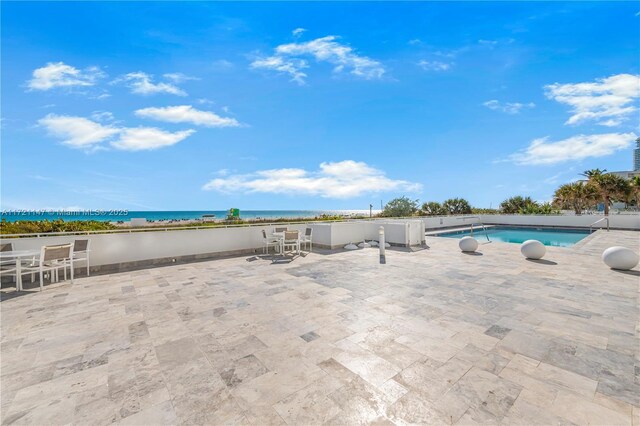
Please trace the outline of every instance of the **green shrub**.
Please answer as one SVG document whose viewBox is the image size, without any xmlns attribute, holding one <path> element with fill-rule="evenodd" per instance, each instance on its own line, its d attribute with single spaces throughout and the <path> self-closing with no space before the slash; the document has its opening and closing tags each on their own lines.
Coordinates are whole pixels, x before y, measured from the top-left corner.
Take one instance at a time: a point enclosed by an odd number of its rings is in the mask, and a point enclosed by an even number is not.
<svg viewBox="0 0 640 426">
<path fill-rule="evenodd" d="M 433 201 L 423 203 L 420 210 L 420 214 L 428 216 L 441 215 L 446 214 L 442 207 L 440 203 Z"/>
<path fill-rule="evenodd" d="M 446 214 L 453 215 L 469 214 L 473 211 L 468 201 L 462 198 L 454 198 L 443 201 L 442 208 Z"/>
<path fill-rule="evenodd" d="M 61 219 L 51 220 L 32 221 L 22 220 L 8 223 L 4 217 L 0 223 L 0 234 L 38 233 L 67 232 L 88 231 L 94 231 L 118 229 L 117 227 L 109 222 L 96 221 L 92 220 L 88 221 L 65 221 Z"/>
<path fill-rule="evenodd" d="M 411 216 L 418 212 L 418 200 L 412 200 L 405 196 L 397 198 L 390 201 L 385 205 L 383 210 L 380 216 L 389 217 L 402 217 Z"/>
</svg>

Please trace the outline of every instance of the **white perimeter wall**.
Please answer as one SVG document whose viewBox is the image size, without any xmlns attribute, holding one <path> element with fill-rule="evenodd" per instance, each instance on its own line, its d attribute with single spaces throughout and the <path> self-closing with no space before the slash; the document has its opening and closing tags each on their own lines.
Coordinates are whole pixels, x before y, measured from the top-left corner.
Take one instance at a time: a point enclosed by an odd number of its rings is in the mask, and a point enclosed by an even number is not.
<svg viewBox="0 0 640 426">
<path fill-rule="evenodd" d="M 383 227 L 385 231 L 385 241 L 397 245 L 408 246 L 419 245 L 424 242 L 424 223 L 420 220 L 408 219 L 406 220 L 382 220 L 370 221 L 350 222 L 316 225 L 330 227 L 332 247 L 340 247 L 350 243 L 358 243 L 364 240 L 379 240 L 379 228 Z M 315 228 L 314 229 L 314 241 L 315 239 Z"/>
<path fill-rule="evenodd" d="M 13 242 L 15 250 L 39 250 L 41 246 L 66 243 L 78 239 L 91 239 L 91 266 L 106 265 L 184 256 L 263 249 L 262 229 L 266 231 L 268 236 L 276 226 L 271 226 L 260 226 L 164 231 L 153 231 L 82 235 L 35 237 L 5 239 L 1 242 Z M 307 226 L 313 228 L 313 242 L 324 246 L 341 247 L 351 242 L 360 242 L 365 238 L 369 240 L 378 239 L 378 230 L 381 225 L 385 228 L 387 243 L 405 245 L 409 243 L 418 244 L 424 240 L 424 226 L 418 219 L 390 223 L 385 221 L 283 225 L 291 229 L 299 229 L 302 233 Z"/>
<path fill-rule="evenodd" d="M 545 226 L 566 227 L 586 227 L 600 219 L 606 217 L 602 215 L 583 215 L 579 216 L 573 215 L 479 215 L 479 218 L 467 218 L 463 216 L 433 217 L 427 217 L 421 218 L 427 229 L 431 229 L 455 227 L 462 227 L 474 223 L 513 225 Z M 636 230 L 640 230 L 640 214 L 625 214 L 615 215 L 609 215 L 610 228 L 614 228 Z M 606 223 L 603 221 L 593 227 L 605 227 Z"/>
<path fill-rule="evenodd" d="M 261 226 L 165 231 L 155 231 L 114 233 L 106 234 L 16 238 L 1 240 L 5 242 L 12 242 L 16 250 L 39 249 L 43 245 L 53 245 L 72 241 L 76 239 L 91 238 L 91 264 L 97 266 L 175 257 L 263 249 L 262 229 L 266 230 L 269 235 L 275 226 Z M 595 215 L 567 216 L 481 215 L 480 219 L 459 220 L 455 217 L 440 217 L 413 219 L 383 220 L 285 225 L 292 229 L 299 229 L 302 233 L 307 226 L 313 228 L 313 242 L 326 247 L 339 248 L 351 242 L 358 243 L 364 240 L 378 240 L 378 232 L 381 225 L 385 229 L 385 240 L 392 244 L 406 246 L 418 245 L 424 242 L 425 228 L 436 228 L 462 226 L 472 223 L 553 226 L 571 226 L 586 227 L 603 216 Z M 610 215 L 609 220 L 612 228 L 640 230 L 640 215 Z"/>
<path fill-rule="evenodd" d="M 543 216 L 497 215 L 483 215 L 481 218 L 482 222 L 486 224 L 528 225 L 532 225 L 566 227 L 588 227 L 593 223 L 605 217 L 600 215 Z M 608 215 L 611 228 L 629 229 L 640 230 L 640 214 L 623 214 L 619 215 Z M 594 226 L 594 228 L 602 227 L 606 227 L 605 220 Z"/>
</svg>

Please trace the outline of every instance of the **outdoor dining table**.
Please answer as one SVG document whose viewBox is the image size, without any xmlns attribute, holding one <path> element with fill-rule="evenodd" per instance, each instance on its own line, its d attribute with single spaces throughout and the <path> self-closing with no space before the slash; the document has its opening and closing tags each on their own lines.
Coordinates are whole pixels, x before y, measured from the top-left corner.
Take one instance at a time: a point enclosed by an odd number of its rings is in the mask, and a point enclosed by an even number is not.
<svg viewBox="0 0 640 426">
<path fill-rule="evenodd" d="M 22 282 L 22 273 L 21 269 L 22 265 L 22 259 L 27 258 L 31 258 L 36 257 L 40 255 L 40 250 L 16 250 L 10 251 L 0 252 L 0 261 L 13 259 L 16 263 L 16 291 L 23 291 Z"/>
<path fill-rule="evenodd" d="M 280 232 L 273 232 L 272 235 L 273 238 L 277 238 L 279 240 L 280 246 L 281 255 L 285 256 L 284 255 L 284 249 L 283 244 L 285 236 L 285 232 Z M 298 230 L 298 240 L 300 240 L 300 233 Z M 297 231 L 295 230 L 288 230 L 286 232 Z"/>
</svg>

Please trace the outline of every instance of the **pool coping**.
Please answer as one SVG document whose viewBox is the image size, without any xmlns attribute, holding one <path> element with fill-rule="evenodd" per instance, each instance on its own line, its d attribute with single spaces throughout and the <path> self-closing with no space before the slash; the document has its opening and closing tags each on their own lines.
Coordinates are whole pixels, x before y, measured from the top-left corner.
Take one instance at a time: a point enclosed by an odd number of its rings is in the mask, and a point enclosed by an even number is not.
<svg viewBox="0 0 640 426">
<path fill-rule="evenodd" d="M 471 230 L 472 226 L 466 225 L 468 226 L 461 226 L 441 228 L 437 230 L 426 231 L 424 236 L 436 236 L 440 234 L 452 232 L 458 232 L 462 231 Z M 489 229 L 498 226 L 504 226 L 502 225 L 497 225 L 494 224 L 490 225 L 484 225 L 484 228 Z M 478 226 L 474 226 L 473 229 L 482 229 Z"/>
<path fill-rule="evenodd" d="M 541 229 L 558 230 L 585 231 L 589 231 L 589 227 L 565 226 L 537 225 L 502 224 L 492 224 L 483 226 L 486 228 L 504 227 L 515 228 L 524 228 Z M 434 229 L 434 228 L 424 233 L 428 236 L 435 236 L 439 234 L 469 230 L 472 229 L 470 225 L 465 227 L 450 227 Z M 596 232 L 596 231 L 601 229 L 596 227 L 590 235 Z M 474 230 L 479 228 L 478 226 L 474 226 Z"/>
<path fill-rule="evenodd" d="M 582 227 L 558 226 L 521 225 L 505 224 L 492 224 L 490 225 L 485 225 L 485 228 L 505 227 L 516 228 L 530 228 L 539 229 L 543 228 L 550 229 L 563 229 L 581 231 L 588 231 L 590 228 Z M 445 238 L 449 239 L 451 237 L 443 236 L 441 234 L 471 230 L 471 226 L 464 227 L 453 227 L 441 228 L 438 230 L 433 230 L 425 233 L 425 237 Z M 545 246 L 564 249 L 578 249 L 592 240 L 597 233 L 604 230 L 600 229 L 596 229 L 577 242 L 570 246 Z M 519 244 L 517 243 L 506 242 L 500 241 L 489 241 L 491 242 L 478 241 L 480 245 L 492 243 L 505 244 Z M 478 229 L 477 225 L 474 229 Z"/>
</svg>

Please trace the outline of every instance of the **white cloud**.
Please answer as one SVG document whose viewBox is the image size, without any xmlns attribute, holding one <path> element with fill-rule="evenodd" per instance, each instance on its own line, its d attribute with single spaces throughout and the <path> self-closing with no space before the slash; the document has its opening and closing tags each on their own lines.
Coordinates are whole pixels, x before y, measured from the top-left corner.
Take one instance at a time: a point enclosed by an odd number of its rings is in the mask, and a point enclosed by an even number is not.
<svg viewBox="0 0 640 426">
<path fill-rule="evenodd" d="M 181 105 L 183 106 L 155 107 L 151 107 L 137 110 L 134 114 L 140 117 L 154 119 L 160 121 L 175 123 L 190 123 L 210 127 L 237 127 L 241 125 L 235 118 L 222 117 L 210 111 L 204 111 L 196 109 L 189 105 Z"/>
<path fill-rule="evenodd" d="M 481 39 L 477 42 L 481 45 L 492 47 L 496 46 L 498 43 L 499 42 L 495 40 L 491 40 Z"/>
<path fill-rule="evenodd" d="M 213 61 L 212 65 L 212 69 L 216 71 L 226 71 L 230 70 L 234 68 L 234 64 L 231 62 L 225 59 L 221 59 Z"/>
<path fill-rule="evenodd" d="M 186 75 L 182 73 L 167 73 L 162 75 L 167 79 L 172 81 L 177 84 L 179 84 L 186 81 L 195 80 L 199 80 L 199 78 Z"/>
<path fill-rule="evenodd" d="M 616 126 L 622 123 L 629 115 L 638 109 L 632 105 L 634 99 L 640 98 L 640 75 L 619 74 L 586 83 L 564 84 L 556 83 L 545 86 L 547 97 L 570 106 L 573 114 L 564 124 L 577 124 L 587 121 L 594 121 L 598 124 L 606 126 Z"/>
<path fill-rule="evenodd" d="M 163 82 L 156 83 L 152 82 L 153 76 L 142 72 L 133 72 L 125 75 L 114 81 L 114 83 L 125 82 L 129 88 L 131 88 L 132 93 L 144 95 L 149 95 L 161 93 L 165 93 L 180 96 L 187 96 L 186 92 L 174 84 Z"/>
<path fill-rule="evenodd" d="M 294 81 L 301 85 L 305 84 L 304 80 L 308 75 L 301 71 L 303 69 L 308 67 L 307 62 L 303 60 L 285 58 L 278 56 L 269 57 L 258 59 L 251 63 L 251 67 L 257 69 L 268 69 L 291 75 L 291 81 Z"/>
<path fill-rule="evenodd" d="M 448 63 L 443 62 L 439 61 L 432 61 L 422 60 L 417 63 L 421 68 L 427 71 L 445 71 L 450 69 L 453 64 L 452 62 Z"/>
<path fill-rule="evenodd" d="M 259 171 L 251 174 L 235 175 L 213 179 L 202 187 L 206 190 L 214 190 L 227 193 L 271 193 L 296 195 L 317 196 L 328 198 L 346 198 L 355 197 L 369 193 L 376 193 L 392 191 L 405 191 L 412 192 L 421 191 L 422 185 L 402 180 L 394 180 L 387 177 L 383 171 L 374 168 L 363 162 L 346 160 L 332 163 L 321 163 L 318 171 L 309 171 L 294 168 L 275 169 Z"/>
<path fill-rule="evenodd" d="M 120 129 L 113 127 L 103 125 L 82 117 L 66 116 L 53 114 L 49 114 L 37 122 L 41 125 L 46 128 L 48 133 L 53 136 L 58 138 L 63 139 L 63 144 L 76 148 L 90 148 L 106 140 L 119 133 Z"/>
<path fill-rule="evenodd" d="M 520 165 L 537 165 L 554 164 L 569 161 L 577 161 L 592 157 L 601 157 L 610 155 L 617 151 L 629 148 L 637 136 L 633 133 L 611 133 L 607 134 L 587 135 L 579 135 L 555 142 L 549 141 L 548 137 L 533 140 L 527 148 L 520 152 L 510 155 L 508 160 Z"/>
<path fill-rule="evenodd" d="M 81 70 L 61 62 L 56 63 L 49 63 L 45 66 L 34 70 L 32 74 L 33 78 L 27 82 L 28 88 L 32 90 L 42 90 L 44 91 L 59 87 L 80 87 L 93 86 L 98 80 L 106 75 L 96 67 L 91 67 Z"/>
<path fill-rule="evenodd" d="M 502 103 L 497 100 L 491 100 L 483 103 L 483 105 L 489 109 L 504 112 L 508 114 L 517 114 L 524 108 L 534 108 L 535 104 L 531 102 L 525 104 L 516 102 L 515 103 L 505 102 L 507 103 Z"/>
<path fill-rule="evenodd" d="M 64 116 L 49 114 L 37 122 L 52 136 L 63 139 L 62 143 L 73 148 L 78 148 L 89 152 L 105 148 L 106 143 L 117 149 L 133 151 L 140 150 L 150 150 L 172 145 L 179 142 L 194 133 L 194 130 L 186 130 L 172 133 L 155 128 L 143 127 L 132 128 L 104 125 L 83 117 L 69 116 Z"/>
<path fill-rule="evenodd" d="M 93 99 L 100 100 L 106 99 L 112 96 L 107 92 L 103 92 L 102 94 L 92 97 Z"/>
<path fill-rule="evenodd" d="M 135 128 L 127 128 L 123 129 L 118 140 L 111 142 L 112 146 L 118 149 L 130 151 L 151 150 L 173 145 L 185 139 L 196 131 L 192 130 L 187 130 L 175 132 L 168 132 L 157 128 L 147 127 L 139 127 Z"/>
<path fill-rule="evenodd" d="M 297 38 L 298 37 L 302 35 L 303 33 L 307 31 L 305 28 L 297 28 L 292 31 L 292 35 Z"/>
<path fill-rule="evenodd" d="M 352 75 L 366 79 L 379 79 L 386 72 L 381 63 L 365 56 L 360 56 L 349 46 L 338 42 L 338 36 L 330 35 L 305 42 L 284 44 L 276 47 L 274 55 L 256 60 L 250 65 L 254 68 L 271 69 L 291 75 L 293 80 L 303 85 L 306 74 L 300 70 L 308 67 L 308 63 L 299 57 L 311 57 L 320 62 L 326 62 L 332 64 L 335 73 L 340 73 L 346 70 Z"/>
<path fill-rule="evenodd" d="M 91 118 L 96 121 L 102 122 L 109 121 L 113 121 L 114 117 L 112 113 L 107 111 L 96 111 L 91 114 Z"/>
</svg>

